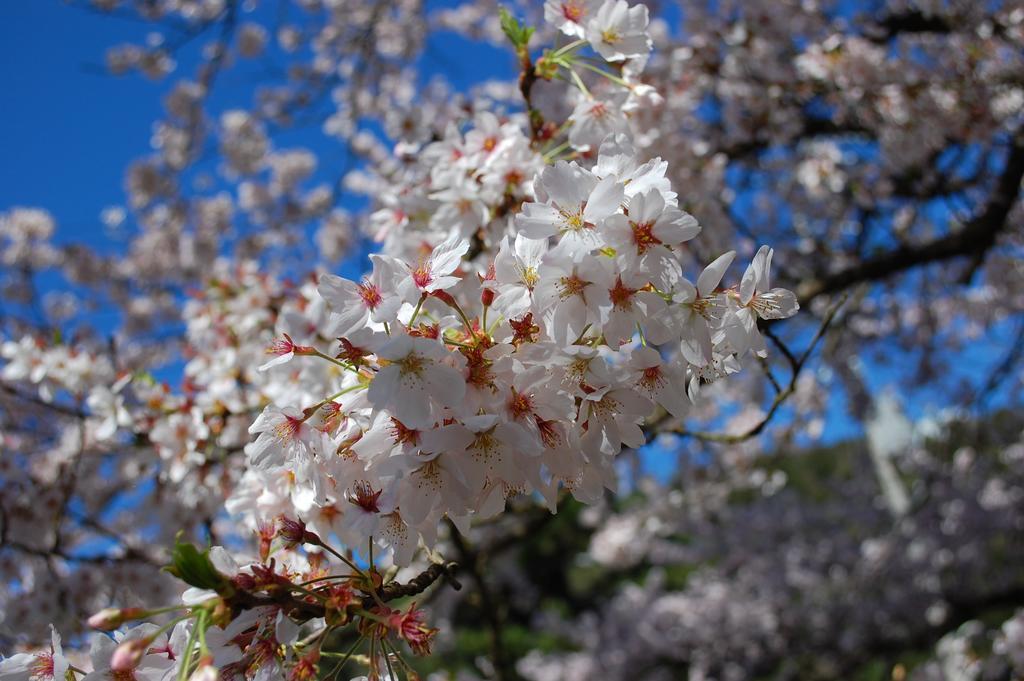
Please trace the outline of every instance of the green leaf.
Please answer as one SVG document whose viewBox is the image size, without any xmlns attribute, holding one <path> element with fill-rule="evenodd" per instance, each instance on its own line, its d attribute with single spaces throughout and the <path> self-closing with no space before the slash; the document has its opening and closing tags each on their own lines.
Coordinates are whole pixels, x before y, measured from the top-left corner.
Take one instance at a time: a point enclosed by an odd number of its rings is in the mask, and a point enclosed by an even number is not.
<svg viewBox="0 0 1024 681">
<path fill-rule="evenodd" d="M 171 564 L 163 569 L 190 585 L 195 587 L 214 590 L 220 592 L 230 585 L 228 580 L 216 570 L 209 557 L 209 550 L 200 552 L 195 546 L 190 543 L 180 542 L 180 532 L 172 553 Z"/>
<path fill-rule="evenodd" d="M 147 371 L 138 371 L 133 374 L 133 379 L 150 386 L 154 386 L 158 384 L 157 379 L 152 374 Z"/>
<path fill-rule="evenodd" d="M 500 19 L 502 30 L 512 43 L 518 49 L 525 48 L 535 30 L 534 28 L 524 26 L 503 7 L 499 9 Z"/>
</svg>

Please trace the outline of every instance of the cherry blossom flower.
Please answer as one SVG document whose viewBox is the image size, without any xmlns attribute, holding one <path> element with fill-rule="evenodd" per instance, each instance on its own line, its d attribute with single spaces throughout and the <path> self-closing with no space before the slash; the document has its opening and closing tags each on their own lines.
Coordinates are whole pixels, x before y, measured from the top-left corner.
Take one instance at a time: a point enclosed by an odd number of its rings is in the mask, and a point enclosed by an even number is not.
<svg viewBox="0 0 1024 681">
<path fill-rule="evenodd" d="M 693 217 L 673 206 L 668 206 L 661 192 L 655 188 L 644 193 L 634 194 L 628 201 L 629 215 L 619 214 L 611 216 L 606 222 L 607 242 L 614 250 L 624 272 L 644 272 L 646 277 L 660 289 L 665 291 L 672 290 L 682 275 L 677 257 L 669 250 L 699 235 L 700 227 Z"/>
<path fill-rule="evenodd" d="M 603 245 L 599 227 L 603 221 L 617 211 L 622 201 L 623 188 L 611 177 L 598 181 L 596 177 L 575 163 L 559 162 L 544 169 L 538 179 L 537 192 L 548 199 L 543 203 L 527 203 L 516 217 L 516 225 L 524 236 L 533 239 L 545 239 L 558 235 L 563 243 L 575 253 L 581 253 Z"/>
<path fill-rule="evenodd" d="M 607 96 L 599 97 L 582 95 L 571 115 L 572 124 L 570 128 L 568 141 L 574 149 L 583 150 L 595 149 L 608 137 L 628 132 L 628 121 L 624 112 L 624 107 L 628 94 L 625 92 L 617 91 Z"/>
<path fill-rule="evenodd" d="M 372 255 L 373 269 L 371 275 L 358 284 L 334 275 L 326 274 L 321 277 L 318 291 L 335 315 L 332 319 L 335 325 L 334 331 L 337 335 L 346 336 L 364 327 L 369 319 L 378 324 L 395 321 L 401 301 L 395 291 L 394 284 L 401 271 L 401 265 L 395 261 L 382 255 Z"/>
<path fill-rule="evenodd" d="M 63 652 L 61 636 L 51 623 L 51 640 L 49 650 L 32 653 L 18 653 L 0 660 L 0 678 L 4 681 L 21 681 L 29 679 L 36 681 L 63 681 L 69 668 L 69 663 Z"/>
<path fill-rule="evenodd" d="M 652 44 L 646 29 L 649 23 L 647 6 L 640 4 L 630 7 L 626 0 L 605 0 L 594 16 L 586 25 L 586 37 L 595 51 L 608 61 L 614 62 L 636 57 L 644 57 L 650 52 Z"/>
<path fill-rule="evenodd" d="M 548 250 L 546 241 L 527 238 L 522 234 L 517 234 L 514 240 L 508 236 L 503 241 L 494 261 L 495 280 L 497 284 L 497 295 L 492 304 L 494 310 L 508 318 L 516 318 L 527 312 L 532 307 L 534 291 L 540 280 L 539 269 Z"/>
<path fill-rule="evenodd" d="M 445 290 L 457 283 L 459 279 L 451 274 L 458 268 L 460 261 L 469 249 L 469 242 L 457 234 L 450 237 L 433 249 L 429 255 L 420 259 L 415 266 L 405 265 L 405 271 L 397 286 L 398 294 L 407 302 L 414 303 L 423 295 Z"/>
<path fill-rule="evenodd" d="M 597 0 L 546 0 L 544 6 L 544 19 L 567 35 L 579 38 L 585 38 L 585 26 L 597 7 Z"/>
<path fill-rule="evenodd" d="M 460 371 L 445 363 L 449 355 L 441 344 L 430 339 L 416 338 L 404 334 L 391 338 L 377 353 L 380 358 L 389 361 L 377 373 L 370 385 L 367 398 L 376 409 L 387 409 L 406 427 L 416 429 L 431 427 L 440 415 L 438 409 L 444 407 L 456 407 L 461 401 L 465 392 L 465 382 Z"/>
</svg>

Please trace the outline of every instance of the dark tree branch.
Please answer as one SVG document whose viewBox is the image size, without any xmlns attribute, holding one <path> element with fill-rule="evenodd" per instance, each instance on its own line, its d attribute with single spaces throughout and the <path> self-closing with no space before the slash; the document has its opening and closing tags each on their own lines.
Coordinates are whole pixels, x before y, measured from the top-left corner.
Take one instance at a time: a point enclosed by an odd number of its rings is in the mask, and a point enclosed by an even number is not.
<svg viewBox="0 0 1024 681">
<path fill-rule="evenodd" d="M 499 610 L 499 606 L 484 576 L 484 555 L 467 543 L 451 520 L 447 520 L 452 542 L 458 554 L 461 563 L 467 570 L 476 587 L 479 598 L 479 610 L 487 623 L 490 637 L 491 655 L 495 678 L 499 681 L 518 681 L 520 677 L 517 673 L 513 661 L 509 659 L 504 645 L 503 634 L 504 623 L 502 614 Z"/>
<path fill-rule="evenodd" d="M 241 611 L 266 606 L 277 606 L 297 621 L 304 622 L 312 619 L 324 617 L 326 613 L 325 607 L 320 603 L 309 600 L 304 596 L 289 590 L 286 585 L 281 585 L 264 594 L 258 594 L 243 590 L 238 590 L 225 599 L 235 609 Z M 414 596 L 422 593 L 440 579 L 444 579 L 456 590 L 461 590 L 461 585 L 454 576 L 459 567 L 458 563 L 446 562 L 444 563 L 432 563 L 428 568 L 405 584 L 394 582 L 387 584 L 380 588 L 377 594 L 381 601 L 386 602 L 400 598 Z M 375 607 L 376 602 L 372 597 L 363 598 L 363 607 L 368 610 Z"/>
<path fill-rule="evenodd" d="M 405 584 L 394 582 L 384 585 L 380 591 L 381 598 L 386 602 L 394 599 L 418 595 L 423 592 L 439 579 L 443 578 L 454 590 L 459 591 L 462 587 L 461 583 L 454 576 L 459 566 L 454 561 L 444 563 L 433 563 L 424 571 Z"/>
<path fill-rule="evenodd" d="M 785 354 L 791 365 L 792 374 L 785 388 L 777 392 L 767 411 L 758 423 L 741 433 L 733 434 L 687 430 L 679 424 L 673 425 L 666 415 L 647 423 L 645 429 L 649 437 L 658 433 L 670 432 L 685 437 L 692 437 L 703 441 L 727 444 L 735 444 L 746 441 L 759 435 L 773 419 L 776 413 L 796 390 L 798 378 L 821 338 L 822 339 L 834 320 L 836 315 L 846 300 L 845 296 L 831 307 L 814 336 L 802 354 L 798 357 L 787 350 Z M 773 342 L 777 342 L 776 338 L 772 338 Z"/>
<path fill-rule="evenodd" d="M 804 306 L 817 297 L 838 292 L 862 282 L 882 280 L 915 267 L 967 256 L 983 257 L 993 247 L 1000 232 L 1007 227 L 1007 218 L 1018 197 L 1021 181 L 1024 176 L 1024 136 L 1018 133 L 1015 137 L 1002 172 L 984 210 L 958 231 L 925 243 L 904 245 L 877 257 L 860 262 L 849 267 L 801 284 L 797 290 L 798 301 Z"/>
<path fill-rule="evenodd" d="M 891 14 L 886 16 L 866 33 L 873 40 L 879 42 L 886 42 L 900 35 L 909 34 L 931 33 L 944 34 L 952 32 L 952 27 L 945 18 L 937 16 L 928 16 L 916 10 Z"/>
<path fill-rule="evenodd" d="M 62 414 L 66 416 L 82 419 L 88 416 L 85 412 L 77 408 L 54 402 L 48 402 L 36 396 L 24 393 L 12 386 L 6 383 L 0 382 L 0 392 L 11 397 L 23 402 L 29 403 L 37 407 Z"/>
</svg>

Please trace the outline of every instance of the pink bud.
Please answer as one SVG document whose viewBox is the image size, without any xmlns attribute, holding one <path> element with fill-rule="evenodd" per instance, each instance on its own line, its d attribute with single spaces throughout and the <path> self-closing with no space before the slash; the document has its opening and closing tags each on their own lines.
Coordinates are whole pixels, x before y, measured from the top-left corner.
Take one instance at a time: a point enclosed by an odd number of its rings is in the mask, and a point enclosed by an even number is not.
<svg viewBox="0 0 1024 681">
<path fill-rule="evenodd" d="M 91 616 L 88 620 L 88 624 L 91 628 L 103 631 L 111 631 L 119 627 L 125 622 L 129 620 L 137 619 L 145 615 L 145 611 L 140 608 L 130 608 L 124 609 L 110 608 L 106 608 Z"/>
<path fill-rule="evenodd" d="M 111 658 L 110 665 L 110 669 L 115 672 L 128 672 L 133 670 L 137 667 L 153 640 L 152 638 L 142 638 L 122 642 L 115 650 Z"/>
<path fill-rule="evenodd" d="M 278 536 L 284 539 L 286 547 L 290 549 L 301 544 L 307 544 L 321 545 L 322 542 L 318 535 L 306 530 L 306 525 L 302 520 L 294 519 L 290 519 L 282 515 L 279 518 L 279 523 Z"/>
</svg>

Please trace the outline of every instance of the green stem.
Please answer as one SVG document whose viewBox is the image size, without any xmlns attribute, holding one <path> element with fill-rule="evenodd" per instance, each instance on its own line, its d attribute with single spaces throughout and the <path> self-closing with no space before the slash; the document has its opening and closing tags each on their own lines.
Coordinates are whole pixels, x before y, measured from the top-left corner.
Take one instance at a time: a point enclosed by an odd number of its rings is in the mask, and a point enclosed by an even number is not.
<svg viewBox="0 0 1024 681">
<path fill-rule="evenodd" d="M 202 611 L 197 619 L 197 625 L 196 627 L 199 633 L 199 642 L 201 655 L 205 656 L 210 654 L 206 638 L 206 621 L 209 617 L 209 612 L 205 610 Z"/>
<path fill-rule="evenodd" d="M 407 325 L 407 326 L 411 327 L 415 321 L 428 294 L 423 293 L 420 298 Z"/>
<path fill-rule="evenodd" d="M 309 419 L 315 414 L 324 406 L 332 402 L 337 398 L 348 393 L 361 389 L 365 387 L 362 383 L 341 390 L 325 398 L 319 402 L 304 410 L 305 414 L 302 420 L 304 422 Z"/>
<path fill-rule="evenodd" d="M 586 334 L 591 328 L 592 324 L 587 324 L 581 332 L 579 336 L 571 345 L 577 345 L 581 343 Z"/>
<path fill-rule="evenodd" d="M 584 83 L 576 71 L 570 66 L 565 66 L 571 75 L 573 81 L 582 92 L 589 98 L 594 98 Z"/>
<path fill-rule="evenodd" d="M 365 635 L 361 635 L 344 655 L 331 673 L 325 678 L 329 679 L 336 676 L 347 662 L 351 658 L 355 651 L 365 638 Z M 321 655 L 330 656 L 340 655 L 338 654 L 321 652 Z"/>
<path fill-rule="evenodd" d="M 558 58 L 588 43 L 587 39 L 578 39 L 560 48 L 553 53 L 551 57 Z"/>
<path fill-rule="evenodd" d="M 352 371 L 358 374 L 358 369 L 350 364 L 343 362 L 316 349 L 315 356 L 328 361 L 349 371 Z"/>
<path fill-rule="evenodd" d="M 390 679 L 396 681 L 399 679 L 395 674 L 391 663 L 389 651 L 389 646 L 385 638 L 381 638 L 381 646 L 385 663 Z"/>
<path fill-rule="evenodd" d="M 326 597 L 297 584 L 291 584 L 289 587 L 290 590 L 295 590 L 303 594 L 307 595 L 316 599 L 321 602 L 326 601 Z"/>
<path fill-rule="evenodd" d="M 199 621 L 197 616 L 197 621 L 190 634 L 182 654 L 183 656 L 178 670 L 177 681 L 186 681 L 188 678 L 194 649 L 198 635 Z"/>
<path fill-rule="evenodd" d="M 633 89 L 631 85 L 621 78 L 588 63 L 584 62 L 577 62 L 580 66 L 597 73 L 607 78 L 613 82 L 629 89 Z"/>
<path fill-rule="evenodd" d="M 570 143 L 566 141 L 559 145 L 553 149 L 543 154 L 543 160 L 547 163 L 551 162 L 558 155 L 563 151 L 570 147 Z"/>
</svg>

